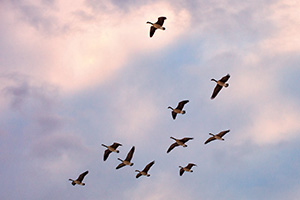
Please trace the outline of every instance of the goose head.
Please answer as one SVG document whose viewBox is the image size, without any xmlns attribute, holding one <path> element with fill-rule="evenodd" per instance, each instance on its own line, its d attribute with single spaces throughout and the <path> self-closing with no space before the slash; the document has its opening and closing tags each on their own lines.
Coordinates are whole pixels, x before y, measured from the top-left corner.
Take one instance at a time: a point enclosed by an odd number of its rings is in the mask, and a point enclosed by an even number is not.
<svg viewBox="0 0 300 200">
<path fill-rule="evenodd" d="M 169 109 L 174 110 L 170 105 L 168 108 Z"/>
<path fill-rule="evenodd" d="M 210 133 L 208 133 L 210 134 L 208 135 L 215 136 L 214 134 Z"/>
<path fill-rule="evenodd" d="M 213 79 L 210 80 L 213 81 L 217 82 L 217 80 Z"/>
<path fill-rule="evenodd" d="M 153 25 L 153 23 L 148 21 L 147 20 L 146 24 L 150 24 Z"/>
</svg>

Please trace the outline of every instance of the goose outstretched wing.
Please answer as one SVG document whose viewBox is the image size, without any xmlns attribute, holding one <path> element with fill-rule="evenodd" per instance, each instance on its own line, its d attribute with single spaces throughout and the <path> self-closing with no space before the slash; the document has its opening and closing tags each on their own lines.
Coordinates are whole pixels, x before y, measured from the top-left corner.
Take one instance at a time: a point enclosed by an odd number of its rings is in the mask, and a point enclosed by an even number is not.
<svg viewBox="0 0 300 200">
<path fill-rule="evenodd" d="M 88 171 L 85 172 L 79 175 L 79 177 L 77 178 L 77 182 L 78 181 L 82 182 L 84 178 L 88 173 Z"/>
<path fill-rule="evenodd" d="M 184 100 L 180 102 L 179 102 L 177 107 L 175 108 L 181 110 L 182 110 L 185 104 L 189 102 L 189 100 Z"/>
<path fill-rule="evenodd" d="M 223 131 L 217 134 L 219 137 L 222 137 L 229 132 L 230 132 L 230 130 L 227 130 Z"/>
<path fill-rule="evenodd" d="M 223 83 L 227 82 L 230 77 L 230 75 L 228 73 L 226 76 L 222 77 L 219 81 L 223 82 Z"/>
<path fill-rule="evenodd" d="M 159 17 L 157 22 L 155 23 L 161 26 L 163 26 L 164 20 L 168 19 L 165 17 Z"/>
<path fill-rule="evenodd" d="M 212 136 L 213 137 L 208 138 L 205 142 L 204 144 L 206 144 L 216 139 L 216 138 Z"/>
<path fill-rule="evenodd" d="M 151 26 L 150 29 L 150 36 L 151 38 L 154 34 L 156 30 L 157 29 L 153 26 Z"/>
<path fill-rule="evenodd" d="M 173 149 L 178 146 L 179 146 L 176 142 L 171 145 L 170 146 L 167 151 L 168 154 L 172 149 Z"/>
<path fill-rule="evenodd" d="M 214 99 L 220 91 L 222 88 L 223 87 L 217 84 L 214 89 L 213 93 L 211 97 L 211 99 Z"/>
<path fill-rule="evenodd" d="M 106 161 L 111 152 L 109 149 L 106 149 L 104 153 L 104 158 L 103 156 L 104 161 Z"/>
<path fill-rule="evenodd" d="M 134 150 L 135 152 L 135 147 L 133 146 L 127 155 L 126 159 L 125 160 L 130 162 L 133 156 Z"/>
</svg>

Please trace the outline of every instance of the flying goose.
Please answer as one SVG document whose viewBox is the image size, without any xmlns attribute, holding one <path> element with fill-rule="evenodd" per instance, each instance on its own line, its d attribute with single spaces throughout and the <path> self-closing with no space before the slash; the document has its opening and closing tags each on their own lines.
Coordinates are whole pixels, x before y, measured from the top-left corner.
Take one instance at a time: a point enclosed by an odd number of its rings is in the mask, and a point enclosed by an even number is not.
<svg viewBox="0 0 300 200">
<path fill-rule="evenodd" d="M 167 28 L 163 27 L 164 20 L 168 19 L 165 17 L 159 17 L 157 22 L 153 24 L 152 22 L 147 21 L 147 24 L 151 24 L 152 25 L 150 29 L 150 36 L 151 38 L 154 34 L 157 28 L 158 29 L 164 30 Z"/>
<path fill-rule="evenodd" d="M 224 85 L 224 87 L 228 87 L 229 85 L 230 84 L 226 83 L 230 77 L 230 76 L 228 73 L 227 75 L 223 77 L 219 80 L 218 81 L 214 79 L 211 79 L 211 81 L 215 81 L 217 84 L 214 89 L 213 93 L 211 97 L 211 99 L 214 99 L 223 87 Z"/>
<path fill-rule="evenodd" d="M 71 183 L 74 187 L 76 184 L 84 186 L 85 184 L 86 183 L 82 183 L 82 182 L 84 178 L 88 173 L 88 171 L 87 171 L 83 173 L 79 175 L 79 176 L 76 180 L 70 179 L 68 180 L 73 182 Z"/>
<path fill-rule="evenodd" d="M 187 113 L 185 112 L 187 111 L 183 110 L 184 105 L 190 101 L 188 100 L 184 100 L 180 102 L 179 102 L 176 108 L 174 109 L 170 106 L 167 108 L 172 110 L 172 116 L 174 120 L 175 120 L 178 113 L 183 114 Z"/>
<path fill-rule="evenodd" d="M 231 130 L 226 130 L 224 131 L 223 131 L 215 135 L 211 133 L 208 134 L 212 136 L 213 137 L 208 138 L 204 144 L 206 144 L 212 141 L 217 139 L 218 140 L 224 140 L 222 137 Z"/>
<path fill-rule="evenodd" d="M 103 144 L 101 145 L 107 148 L 104 153 L 104 157 L 103 158 L 105 162 L 112 151 L 113 152 L 119 153 L 119 150 L 117 150 L 118 146 L 122 146 L 122 144 L 116 143 L 116 142 L 114 143 L 110 146 L 104 145 L 106 144 Z"/>
<path fill-rule="evenodd" d="M 177 139 L 173 137 L 170 137 L 170 138 L 175 140 L 176 142 L 171 145 L 170 146 L 167 151 L 168 154 L 172 149 L 173 149 L 178 146 L 188 147 L 187 146 L 185 143 L 188 141 L 194 139 L 192 138 L 186 137 L 182 139 Z"/>
<path fill-rule="evenodd" d="M 153 161 L 148 164 L 146 166 L 142 171 L 136 170 L 134 171 L 139 173 L 136 175 L 136 178 L 138 178 L 143 175 L 144 176 L 150 177 L 149 176 L 151 175 L 149 174 L 148 173 L 149 169 L 150 169 L 155 162 L 156 161 Z"/>
<path fill-rule="evenodd" d="M 130 162 L 133 156 L 134 150 L 135 152 L 135 148 L 134 145 L 128 153 L 126 158 L 124 159 L 126 160 L 123 160 L 119 158 L 117 159 L 119 160 L 123 163 L 121 163 L 115 168 L 118 169 L 127 165 L 131 166 L 135 163 L 132 163 Z"/>
<path fill-rule="evenodd" d="M 180 170 L 179 172 L 180 176 L 182 176 L 184 172 L 185 171 L 189 172 L 193 172 L 194 171 L 190 169 L 194 166 L 198 166 L 196 164 L 190 163 L 185 167 L 179 166 Z"/>
</svg>

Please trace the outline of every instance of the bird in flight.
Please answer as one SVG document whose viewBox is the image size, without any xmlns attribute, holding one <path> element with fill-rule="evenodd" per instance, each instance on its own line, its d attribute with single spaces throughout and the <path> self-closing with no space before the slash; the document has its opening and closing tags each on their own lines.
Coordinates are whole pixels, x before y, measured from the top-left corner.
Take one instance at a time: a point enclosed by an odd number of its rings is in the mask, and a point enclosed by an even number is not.
<svg viewBox="0 0 300 200">
<path fill-rule="evenodd" d="M 193 172 L 194 171 L 190 169 L 194 166 L 198 166 L 197 165 L 193 163 L 189 163 L 186 167 L 179 166 L 180 170 L 179 173 L 181 177 L 185 171 L 189 172 Z"/>
<path fill-rule="evenodd" d="M 213 93 L 211 97 L 211 99 L 214 99 L 218 94 L 223 87 L 228 87 L 229 85 L 230 84 L 226 83 L 230 77 L 230 76 L 228 73 L 227 75 L 223 77 L 219 80 L 218 81 L 214 79 L 211 79 L 211 81 L 215 81 L 217 84 L 214 89 Z"/>
<path fill-rule="evenodd" d="M 136 175 L 136 178 L 138 178 L 143 175 L 144 176 L 150 177 L 149 176 L 151 175 L 149 174 L 148 173 L 149 169 L 150 169 L 155 162 L 156 161 L 153 161 L 148 164 L 146 166 L 142 171 L 136 170 L 135 171 L 139 173 Z"/>
<path fill-rule="evenodd" d="M 158 29 L 164 30 L 167 28 L 163 27 L 164 20 L 168 19 L 165 17 L 159 17 L 157 22 L 155 23 L 154 23 L 147 21 L 147 24 L 151 24 L 152 25 L 150 29 L 150 36 L 151 38 L 154 34 L 157 28 Z"/>
<path fill-rule="evenodd" d="M 213 137 L 208 138 L 205 142 L 204 144 L 206 144 L 212 141 L 217 139 L 218 140 L 224 140 L 224 138 L 222 138 L 223 136 L 229 132 L 231 131 L 229 130 L 224 130 L 226 131 L 221 131 L 221 132 L 215 135 L 211 133 L 208 134 L 212 136 Z"/>
<path fill-rule="evenodd" d="M 103 160 L 106 161 L 111 152 L 114 152 L 119 153 L 119 150 L 116 149 L 120 146 L 122 146 L 122 144 L 116 143 L 116 142 L 112 144 L 113 145 L 108 146 L 104 144 L 101 145 L 107 148 L 106 151 L 105 149 Z"/>
<path fill-rule="evenodd" d="M 183 110 L 184 105 L 190 101 L 188 100 L 184 100 L 180 102 L 179 102 L 176 108 L 175 109 L 170 106 L 167 108 L 172 110 L 172 113 L 171 113 L 174 120 L 176 119 L 177 114 L 185 114 L 186 112 L 187 111 Z"/>
<path fill-rule="evenodd" d="M 88 171 L 87 171 L 83 173 L 79 175 L 79 176 L 76 180 L 70 179 L 68 180 L 73 182 L 71 183 L 74 187 L 76 184 L 84 186 L 86 184 L 82 182 L 84 178 L 88 173 Z"/>
<path fill-rule="evenodd" d="M 131 166 L 135 163 L 131 163 L 131 160 L 133 156 L 134 150 L 135 152 L 135 148 L 134 145 L 128 153 L 126 158 L 124 159 L 126 160 L 123 160 L 119 158 L 117 159 L 119 160 L 123 163 L 121 163 L 115 168 L 118 169 L 127 165 Z"/>
<path fill-rule="evenodd" d="M 175 140 L 176 141 L 172 144 L 170 146 L 167 151 L 168 154 L 172 149 L 173 149 L 178 146 L 188 147 L 187 146 L 185 143 L 188 141 L 194 139 L 192 138 L 186 137 L 182 139 L 177 139 L 173 137 L 170 137 L 170 138 Z"/>
</svg>

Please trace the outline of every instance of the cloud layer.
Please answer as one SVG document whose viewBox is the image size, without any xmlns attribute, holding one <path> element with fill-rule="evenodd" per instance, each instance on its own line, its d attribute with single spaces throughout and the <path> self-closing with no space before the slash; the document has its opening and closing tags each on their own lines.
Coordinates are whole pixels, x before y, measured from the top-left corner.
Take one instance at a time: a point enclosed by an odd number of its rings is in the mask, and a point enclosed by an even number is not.
<svg viewBox="0 0 300 200">
<path fill-rule="evenodd" d="M 299 99 L 298 68 L 300 46 L 298 36 L 300 19 L 296 12 L 300 5 L 294 1 L 275 1 L 271 0 L 244 2 L 230 0 L 214 1 L 139 1 L 64 1 L 43 0 L 39 1 L 3 1 L 0 22 L 0 107 L 1 169 L 5 183 L 0 191 L 1 199 L 149 199 L 268 199 L 297 198 L 300 178 L 299 167 Z M 215 85 L 211 78 L 219 79 L 227 73 L 231 75 L 228 88 L 224 88 L 214 100 L 209 99 Z M 188 136 L 194 137 L 187 148 L 177 147 L 167 155 L 166 150 L 173 141 L 169 137 L 182 138 Z M 132 146 L 137 147 L 133 158 L 134 166 L 115 170 L 119 162 L 117 158 L 124 158 Z M 176 106 L 178 102 L 185 99 L 191 100 L 185 107 L 187 113 L 173 120 L 168 106 Z M 109 145 L 116 141 L 123 144 L 119 154 L 112 153 L 107 161 L 103 161 L 103 143 Z M 157 30 L 153 38 L 149 37 L 149 21 L 155 22 L 159 16 L 166 16 L 165 31 Z M 215 141 L 207 145 L 202 144 L 210 135 L 226 129 L 232 130 L 225 137 L 225 141 Z M 68 182 L 68 178 L 75 178 L 85 170 L 91 171 L 85 179 L 86 187 L 73 186 Z M 135 169 L 141 169 L 153 159 L 155 164 L 150 171 L 151 177 L 135 178 Z M 190 162 L 198 164 L 193 173 L 186 173 L 180 178 L 178 166 L 185 165 Z"/>
</svg>

